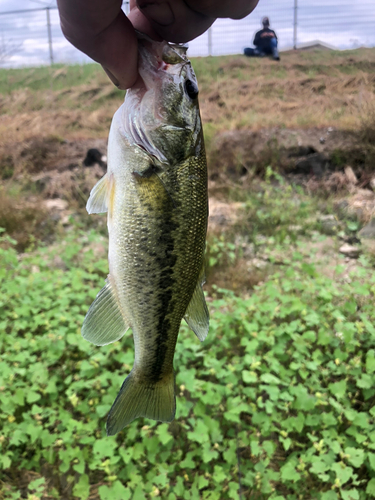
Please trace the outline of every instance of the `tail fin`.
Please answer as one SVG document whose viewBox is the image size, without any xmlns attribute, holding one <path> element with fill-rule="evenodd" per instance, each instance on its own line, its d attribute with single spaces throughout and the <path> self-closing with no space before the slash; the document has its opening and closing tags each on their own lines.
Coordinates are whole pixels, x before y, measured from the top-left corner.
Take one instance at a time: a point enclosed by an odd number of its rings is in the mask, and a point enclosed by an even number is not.
<svg viewBox="0 0 375 500">
<path fill-rule="evenodd" d="M 108 436 L 116 434 L 136 418 L 141 417 L 145 417 L 164 422 L 169 422 L 174 419 L 176 410 L 174 384 L 174 376 L 173 371 L 169 377 L 160 382 L 155 383 L 145 382 L 137 377 L 133 369 L 125 380 L 108 416 L 106 428 Z"/>
</svg>

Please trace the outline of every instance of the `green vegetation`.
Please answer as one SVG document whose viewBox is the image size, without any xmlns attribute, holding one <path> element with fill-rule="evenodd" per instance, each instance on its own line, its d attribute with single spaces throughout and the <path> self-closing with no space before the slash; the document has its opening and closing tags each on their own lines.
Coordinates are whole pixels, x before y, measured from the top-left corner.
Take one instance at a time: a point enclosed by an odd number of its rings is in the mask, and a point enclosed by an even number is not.
<svg viewBox="0 0 375 500">
<path fill-rule="evenodd" d="M 111 117 L 124 95 L 112 86 L 98 65 L 11 70 L 0 70 L 2 117 L 0 160 L 0 243 L 0 500 L 6 499 L 175 500 L 366 500 L 375 497 L 375 278 L 373 274 L 375 248 L 362 246 L 362 257 L 347 260 L 336 251 L 343 241 L 355 240 L 364 220 L 353 215 L 337 222 L 337 229 L 324 235 L 320 216 L 333 213 L 331 198 L 308 196 L 302 188 L 289 185 L 281 175 L 279 142 L 264 138 L 258 128 L 276 130 L 299 125 L 355 129 L 355 147 L 333 149 L 332 161 L 338 169 L 350 165 L 372 175 L 374 152 L 373 97 L 374 49 L 349 52 L 308 52 L 284 54 L 280 64 L 241 57 L 199 58 L 193 62 L 200 81 L 201 103 L 210 167 L 210 194 L 225 207 L 210 228 L 207 249 L 207 285 L 211 324 L 208 338 L 202 343 L 182 324 L 175 359 L 177 398 L 177 417 L 170 425 L 139 418 L 115 437 L 105 437 L 105 418 L 133 362 L 133 340 L 130 332 L 116 344 L 97 348 L 82 339 L 80 332 L 83 318 L 109 272 L 102 235 L 104 218 L 90 218 L 81 211 L 97 174 L 80 165 L 92 138 L 106 138 Z M 43 201 L 57 196 L 69 201 L 68 210 L 48 213 Z M 254 155 L 247 144 L 254 134 L 254 148 L 263 140 L 264 146 Z M 362 93 L 368 98 L 362 112 L 357 106 Z M 46 173 L 58 187 L 50 192 Z M 320 128 L 312 131 L 309 141 L 320 136 Z M 252 135 L 238 136 L 243 128 Z M 365 188 L 365 175 L 357 184 Z"/>
<path fill-rule="evenodd" d="M 252 236 L 254 243 L 257 243 L 257 236 L 260 234 L 272 237 L 274 243 L 283 243 L 287 237 L 290 242 L 296 243 L 297 238 L 297 232 L 303 232 L 307 233 L 316 226 L 316 221 L 311 216 L 317 212 L 319 204 L 319 198 L 307 197 L 302 188 L 298 186 L 293 186 L 285 182 L 282 176 L 273 171 L 269 166 L 265 170 L 265 183 L 258 183 L 259 191 L 248 196 L 246 202 L 246 217 Z M 302 224 L 299 226 L 295 226 L 296 223 Z"/>
<path fill-rule="evenodd" d="M 56 64 L 50 66 L 43 66 L 34 68 L 0 69 L 0 94 L 6 94 L 12 91 L 28 89 L 36 91 L 41 90 L 56 90 L 69 89 L 74 86 L 109 83 L 100 65 L 95 63 L 70 65 Z M 366 63 L 361 60 L 362 56 L 371 53 L 371 49 L 359 49 L 348 52 L 342 51 L 307 51 L 299 53 L 298 58 L 299 62 L 293 66 L 302 73 L 314 71 L 320 75 L 326 71 L 335 75 L 335 70 L 347 74 L 353 74 L 356 70 L 364 68 L 373 74 L 374 68 L 371 62 Z M 253 60 L 244 58 L 236 59 L 233 64 L 233 56 L 221 56 L 217 57 L 192 58 L 193 65 L 198 75 L 206 81 L 215 77 L 227 78 L 225 69 L 228 64 L 236 71 L 239 79 L 248 79 L 248 74 L 246 68 L 250 67 L 258 69 L 260 65 L 258 60 Z M 276 75 L 280 72 L 280 76 L 287 76 L 283 67 L 277 68 Z"/>
<path fill-rule="evenodd" d="M 283 274 L 276 274 L 257 288 L 255 294 L 245 299 L 223 290 L 217 290 L 210 305 L 211 327 L 207 340 L 201 344 L 186 326 L 182 327 L 175 360 L 177 395 L 177 418 L 169 425 L 142 419 L 136 420 L 115 438 L 106 438 L 104 428 L 106 415 L 122 382 L 133 364 L 133 342 L 130 334 L 113 345 L 98 348 L 81 339 L 80 327 L 89 305 L 102 285 L 107 272 L 106 259 L 98 260 L 90 246 L 99 236 L 93 232 L 86 234 L 74 229 L 55 250 L 43 248 L 27 252 L 20 260 L 11 246 L 0 251 L 0 321 L 1 351 L 0 366 L 1 472 L 2 488 L 0 498 L 67 498 L 117 500 L 153 498 L 210 500 L 248 498 L 287 500 L 314 498 L 325 500 L 358 500 L 375 496 L 375 348 L 374 307 L 375 279 L 365 267 L 359 267 L 348 282 L 318 275 L 313 265 L 307 264 L 298 250 L 294 252 Z M 18 486 L 30 470 L 36 473 L 21 492 Z M 60 260 L 59 269 L 51 264 L 57 254 Z M 338 265 L 334 272 L 339 277 L 344 268 Z"/>
<path fill-rule="evenodd" d="M 107 82 L 106 77 L 99 64 L 93 64 L 75 65 L 69 65 L 67 66 L 58 64 L 51 66 L 46 66 L 35 68 L 5 69 L 0 69 L 0 94 L 7 94 L 14 91 L 28 89 L 35 91 L 71 89 L 69 88 L 85 84 L 102 83 Z"/>
</svg>

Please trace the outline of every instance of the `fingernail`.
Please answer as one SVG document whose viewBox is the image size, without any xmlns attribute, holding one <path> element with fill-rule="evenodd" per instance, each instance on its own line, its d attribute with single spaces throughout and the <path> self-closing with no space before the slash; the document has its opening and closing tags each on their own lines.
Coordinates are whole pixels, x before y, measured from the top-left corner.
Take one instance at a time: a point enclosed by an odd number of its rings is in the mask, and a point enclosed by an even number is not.
<svg viewBox="0 0 375 500">
<path fill-rule="evenodd" d="M 118 80 L 106 67 L 102 66 L 107 75 L 115 86 L 118 88 L 119 88 L 120 84 Z"/>
</svg>

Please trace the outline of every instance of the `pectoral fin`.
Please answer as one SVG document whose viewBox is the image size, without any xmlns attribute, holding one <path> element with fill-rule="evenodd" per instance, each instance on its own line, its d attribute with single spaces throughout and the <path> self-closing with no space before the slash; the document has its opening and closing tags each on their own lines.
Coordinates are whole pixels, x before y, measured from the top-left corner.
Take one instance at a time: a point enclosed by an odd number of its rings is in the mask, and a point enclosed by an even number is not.
<svg viewBox="0 0 375 500">
<path fill-rule="evenodd" d="M 192 297 L 185 314 L 184 318 L 188 325 L 191 330 L 193 330 L 196 335 L 201 342 L 206 338 L 208 332 L 209 326 L 209 314 L 205 300 L 203 291 L 202 286 L 204 282 L 204 276 L 202 271 L 202 275 L 199 280 Z"/>
<path fill-rule="evenodd" d="M 108 279 L 106 284 L 98 294 L 95 300 L 90 307 L 82 326 L 82 334 L 83 338 L 96 345 L 100 346 L 112 343 L 120 339 L 125 333 L 129 326 L 128 322 L 122 313 L 115 289 Z"/>
<path fill-rule="evenodd" d="M 107 212 L 110 201 L 113 197 L 114 193 L 114 182 L 113 175 L 108 175 L 108 173 L 101 178 L 93 188 L 86 206 L 87 211 L 89 214 L 98 213 L 103 213 Z"/>
</svg>

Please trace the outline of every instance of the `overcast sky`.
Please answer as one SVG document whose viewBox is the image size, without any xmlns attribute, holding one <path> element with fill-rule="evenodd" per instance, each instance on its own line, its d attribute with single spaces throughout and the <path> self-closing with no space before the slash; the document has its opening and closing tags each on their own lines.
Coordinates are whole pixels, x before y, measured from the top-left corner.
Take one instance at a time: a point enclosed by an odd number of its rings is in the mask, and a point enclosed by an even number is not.
<svg viewBox="0 0 375 500">
<path fill-rule="evenodd" d="M 303 43 L 318 39 L 329 44 L 342 49 L 364 46 L 375 46 L 375 0 L 298 0 L 297 23 L 297 43 Z M 33 0 L 0 0 L 0 62 L 4 66 L 32 66 L 50 63 L 50 57 L 47 33 L 46 11 L 15 14 L 1 14 L 5 12 L 24 9 L 35 9 L 45 6 L 56 6 L 55 1 Z M 272 27 L 278 35 L 280 49 L 293 46 L 294 0 L 260 0 L 258 6 L 247 18 L 237 21 L 222 19 L 216 21 L 211 31 L 211 45 L 207 33 L 190 43 L 189 55 L 208 55 L 209 46 L 213 55 L 241 53 L 244 47 L 251 46 L 254 32 L 260 29 L 260 20 L 265 14 L 270 17 Z M 86 62 L 88 58 L 72 47 L 63 37 L 60 30 L 57 10 L 50 10 L 52 36 L 53 62 Z"/>
</svg>

